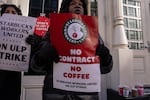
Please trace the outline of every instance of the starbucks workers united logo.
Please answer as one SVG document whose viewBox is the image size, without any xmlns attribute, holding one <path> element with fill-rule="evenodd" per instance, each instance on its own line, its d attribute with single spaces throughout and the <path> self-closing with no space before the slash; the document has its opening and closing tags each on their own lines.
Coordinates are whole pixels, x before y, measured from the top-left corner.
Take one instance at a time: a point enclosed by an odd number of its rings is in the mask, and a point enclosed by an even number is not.
<svg viewBox="0 0 150 100">
<path fill-rule="evenodd" d="M 81 20 L 76 19 L 72 19 L 68 21 L 67 21 L 64 26 L 64 35 L 65 39 L 71 43 L 75 44 L 79 44 L 83 42 L 86 38 L 87 34 L 87 29 L 85 25 Z"/>
</svg>

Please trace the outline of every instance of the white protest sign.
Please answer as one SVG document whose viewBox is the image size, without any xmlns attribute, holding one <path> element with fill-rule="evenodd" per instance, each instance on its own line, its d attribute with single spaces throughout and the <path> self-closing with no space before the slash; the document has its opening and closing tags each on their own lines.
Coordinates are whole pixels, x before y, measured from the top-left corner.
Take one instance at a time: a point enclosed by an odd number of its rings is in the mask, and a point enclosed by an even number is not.
<svg viewBox="0 0 150 100">
<path fill-rule="evenodd" d="M 34 29 L 36 21 L 36 18 L 30 17 L 21 16 L 17 15 L 9 14 L 5 14 L 1 17 L 0 18 L 0 53 L 0 69 L 14 71 L 23 71 L 27 72 L 28 70 L 30 55 L 31 46 L 25 42 L 26 37 L 30 34 L 33 34 Z"/>
<path fill-rule="evenodd" d="M 100 82 L 97 78 L 100 78 L 100 69 L 99 64 L 72 64 L 62 63 L 53 64 L 55 65 L 55 66 L 53 70 L 54 75 L 53 78 L 54 78 L 53 81 L 54 87 L 57 87 L 59 89 L 71 91 L 82 92 L 100 92 L 101 88 L 100 87 L 101 83 Z"/>
</svg>

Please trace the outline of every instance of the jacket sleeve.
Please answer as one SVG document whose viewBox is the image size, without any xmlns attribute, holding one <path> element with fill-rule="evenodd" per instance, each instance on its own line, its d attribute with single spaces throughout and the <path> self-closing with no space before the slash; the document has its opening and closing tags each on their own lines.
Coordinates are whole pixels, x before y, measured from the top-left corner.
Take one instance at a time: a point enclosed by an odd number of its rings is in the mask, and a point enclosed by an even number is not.
<svg viewBox="0 0 150 100">
<path fill-rule="evenodd" d="M 45 67 L 48 65 L 46 63 L 48 62 L 46 58 L 46 60 L 42 58 L 44 57 L 42 56 L 43 57 L 39 56 L 44 54 L 41 54 L 44 52 L 42 51 L 41 50 L 42 46 L 46 44 L 46 41 L 42 41 L 39 45 L 38 49 L 39 48 L 32 56 L 31 59 L 31 66 L 30 66 L 33 71 L 38 72 L 44 72 L 45 71 Z"/>
<path fill-rule="evenodd" d="M 41 72 L 39 73 L 43 72 L 42 73 L 46 72 L 45 67 L 46 66 L 43 62 L 43 64 L 38 64 L 39 60 L 38 62 L 38 57 L 37 56 L 39 52 L 37 52 L 32 56 L 31 61 L 31 66 L 30 66 L 32 70 L 36 72 Z"/>
<path fill-rule="evenodd" d="M 48 70 L 46 69 L 54 63 L 52 62 L 56 62 L 56 64 L 59 60 L 59 56 L 56 49 L 55 48 L 50 42 L 49 37 L 47 34 L 46 36 L 42 41 L 40 44 L 38 51 L 35 52 L 31 59 L 31 67 L 34 71 L 39 72 L 37 71 Z"/>
<path fill-rule="evenodd" d="M 112 56 L 109 51 L 109 49 L 105 46 L 103 41 L 101 37 L 99 35 L 99 40 L 98 45 L 96 49 L 96 56 L 97 54 L 100 58 L 100 64 L 101 74 L 105 74 L 109 73 L 112 69 L 113 65 L 113 61 Z"/>
</svg>

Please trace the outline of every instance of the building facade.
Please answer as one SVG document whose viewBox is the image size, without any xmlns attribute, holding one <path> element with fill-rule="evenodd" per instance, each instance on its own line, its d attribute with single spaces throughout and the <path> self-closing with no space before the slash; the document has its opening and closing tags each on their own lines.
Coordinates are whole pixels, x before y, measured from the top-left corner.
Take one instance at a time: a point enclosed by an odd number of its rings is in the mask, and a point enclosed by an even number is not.
<svg viewBox="0 0 150 100">
<path fill-rule="evenodd" d="M 146 85 L 146 84 L 150 84 L 150 72 L 149 74 L 150 68 L 150 36 L 149 32 L 150 30 L 149 26 L 150 22 L 150 0 L 96 0 L 88 0 L 88 6 L 89 12 L 88 10 L 89 15 L 98 15 L 99 19 L 99 31 L 105 43 L 110 50 L 114 60 L 114 64 L 112 72 L 106 75 L 102 75 L 102 84 L 101 100 L 107 100 L 106 95 L 106 89 L 111 88 L 117 90 L 119 85 L 128 85 L 131 89 L 135 85 L 139 83 Z M 40 13 L 57 12 L 60 6 L 61 0 L 39 0 L 39 2 L 36 0 L 0 0 L 0 4 L 7 3 L 13 3 L 19 6 L 22 11 L 24 16 L 31 16 L 36 17 L 40 15 Z M 42 91 L 43 81 L 44 75 L 35 74 L 31 75 L 22 73 L 22 89 L 21 100 L 42 100 Z"/>
</svg>

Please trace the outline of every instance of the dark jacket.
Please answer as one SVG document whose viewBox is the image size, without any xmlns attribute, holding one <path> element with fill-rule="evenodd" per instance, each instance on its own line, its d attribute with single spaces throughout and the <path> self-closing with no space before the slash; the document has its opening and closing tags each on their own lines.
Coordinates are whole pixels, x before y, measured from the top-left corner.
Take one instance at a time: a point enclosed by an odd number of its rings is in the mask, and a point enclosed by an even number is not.
<svg viewBox="0 0 150 100">
<path fill-rule="evenodd" d="M 0 99 L 3 100 L 20 100 L 21 88 L 21 72 L 9 71 L 4 70 L 0 70 Z"/>
<path fill-rule="evenodd" d="M 85 95 L 85 98 L 86 99 L 75 99 L 76 100 L 88 100 L 86 97 L 91 95 L 91 97 L 89 98 L 94 98 L 96 99 L 88 99 L 90 100 L 98 100 L 98 93 L 89 93 L 77 92 L 65 91 L 53 88 L 53 61 L 57 62 L 57 59 L 60 59 L 56 57 L 58 56 L 57 53 L 57 52 L 53 46 L 49 46 L 50 44 L 50 37 L 48 33 L 43 40 L 40 45 L 40 49 L 33 55 L 31 63 L 32 63 L 32 69 L 39 72 L 42 71 L 46 71 L 45 80 L 44 78 L 43 95 L 43 100 L 56 100 L 58 98 L 52 99 L 54 94 L 54 97 L 59 97 L 59 95 L 63 95 L 57 100 L 66 100 L 68 99 L 62 99 L 64 98 L 68 98 L 66 97 L 70 96 L 74 98 L 76 97 L 76 98 Z M 112 58 L 112 57 L 109 52 L 109 50 L 105 47 L 101 38 L 99 36 L 99 44 L 96 51 L 96 55 L 99 55 L 101 58 L 101 67 L 100 65 L 101 73 L 104 74 L 109 73 L 111 71 L 113 63 Z M 48 58 L 47 57 L 47 56 L 52 56 Z M 44 99 L 48 97 L 49 99 Z M 50 47 L 49 48 L 49 49 L 46 48 Z M 75 100 L 73 99 L 71 99 L 71 100 Z M 102 52 L 103 54 L 100 53 Z"/>
<path fill-rule="evenodd" d="M 12 71 L 4 70 L 0 70 L 0 100 L 20 100 L 21 88 L 21 72 Z M 20 9 L 15 5 L 11 4 L 2 4 L 1 7 L 1 15 L 3 15 L 4 14 L 6 9 L 9 7 L 11 7 L 15 9 L 17 13 L 17 15 L 22 15 L 22 13 Z"/>
</svg>

